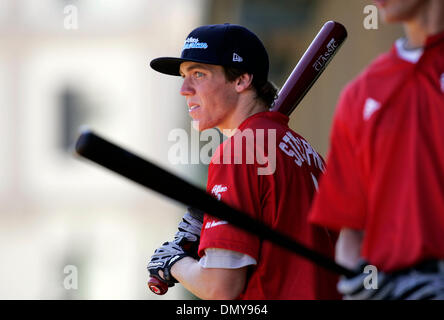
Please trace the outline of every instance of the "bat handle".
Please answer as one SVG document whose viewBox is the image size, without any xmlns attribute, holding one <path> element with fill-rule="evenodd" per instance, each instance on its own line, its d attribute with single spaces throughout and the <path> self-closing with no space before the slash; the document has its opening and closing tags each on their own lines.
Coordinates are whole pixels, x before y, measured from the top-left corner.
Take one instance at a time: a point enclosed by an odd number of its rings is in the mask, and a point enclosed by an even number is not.
<svg viewBox="0 0 444 320">
<path fill-rule="evenodd" d="M 149 289 L 154 293 L 158 295 L 164 295 L 168 290 L 168 285 L 164 282 L 154 277 L 150 277 L 148 284 Z"/>
</svg>

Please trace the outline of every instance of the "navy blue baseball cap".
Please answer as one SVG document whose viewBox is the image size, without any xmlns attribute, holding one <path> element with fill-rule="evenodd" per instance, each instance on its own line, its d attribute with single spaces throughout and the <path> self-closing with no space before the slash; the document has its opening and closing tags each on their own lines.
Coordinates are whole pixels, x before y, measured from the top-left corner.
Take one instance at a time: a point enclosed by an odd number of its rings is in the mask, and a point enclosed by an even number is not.
<svg viewBox="0 0 444 320">
<path fill-rule="evenodd" d="M 151 61 L 150 66 L 155 70 L 165 74 L 179 76 L 179 72 L 180 64 L 187 61 L 238 68 L 254 75 L 259 83 L 264 83 L 268 80 L 269 62 L 268 55 L 264 46 L 260 39 L 252 32 L 243 26 L 225 23 L 225 24 L 208 25 L 199 27 L 193 30 L 187 37 L 184 44 L 180 58 L 172 57 L 163 57 L 157 58 Z"/>
</svg>

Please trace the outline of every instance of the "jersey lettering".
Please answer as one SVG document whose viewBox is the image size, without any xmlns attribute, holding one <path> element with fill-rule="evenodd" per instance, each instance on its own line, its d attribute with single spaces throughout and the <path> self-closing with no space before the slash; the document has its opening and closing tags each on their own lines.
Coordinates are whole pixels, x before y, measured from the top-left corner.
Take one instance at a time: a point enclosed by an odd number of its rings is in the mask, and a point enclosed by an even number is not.
<svg viewBox="0 0 444 320">
<path fill-rule="evenodd" d="M 289 131 L 287 131 L 279 145 L 279 148 L 287 155 L 295 158 L 295 162 L 300 168 L 305 161 L 310 167 L 312 164 L 312 160 L 315 167 L 319 169 L 323 172 L 324 170 L 324 163 L 319 155 L 312 147 L 308 142 L 303 139 L 296 137 Z"/>
</svg>

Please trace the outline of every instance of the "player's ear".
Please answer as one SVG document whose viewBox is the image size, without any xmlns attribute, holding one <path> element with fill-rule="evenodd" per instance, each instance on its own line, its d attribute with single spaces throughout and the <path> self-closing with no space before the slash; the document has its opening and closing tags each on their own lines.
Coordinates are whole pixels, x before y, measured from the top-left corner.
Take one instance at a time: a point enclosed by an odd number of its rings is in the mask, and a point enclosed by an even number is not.
<svg viewBox="0 0 444 320">
<path fill-rule="evenodd" d="M 238 93 L 240 93 L 246 90 L 252 85 L 253 75 L 248 73 L 245 73 L 241 75 L 235 80 L 235 88 Z"/>
</svg>

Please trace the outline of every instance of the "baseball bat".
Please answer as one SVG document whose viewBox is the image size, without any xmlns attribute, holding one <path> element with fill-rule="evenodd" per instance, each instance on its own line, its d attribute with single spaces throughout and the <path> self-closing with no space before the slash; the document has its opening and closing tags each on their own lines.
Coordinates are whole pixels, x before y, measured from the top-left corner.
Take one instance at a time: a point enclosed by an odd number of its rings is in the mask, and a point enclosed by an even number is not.
<svg viewBox="0 0 444 320">
<path fill-rule="evenodd" d="M 279 92 L 278 97 L 272 106 L 271 111 L 277 111 L 289 116 L 301 101 L 325 69 L 347 37 L 347 31 L 343 25 L 334 21 L 328 21 L 323 26 L 305 52 L 301 58 L 285 83 Z"/>
<path fill-rule="evenodd" d="M 354 275 L 355 273 L 335 263 L 332 259 L 304 246 L 293 239 L 271 228 L 265 224 L 253 218 L 246 213 L 238 210 L 213 197 L 204 190 L 193 185 L 179 177 L 171 173 L 127 150 L 97 135 L 89 130 L 85 130 L 79 137 L 76 143 L 75 150 L 81 156 L 88 159 L 137 183 L 181 203 L 208 213 L 215 217 L 228 222 L 236 226 L 298 254 L 334 272 L 348 276 Z"/>
<path fill-rule="evenodd" d="M 347 31 L 343 25 L 334 21 L 329 21 L 324 24 L 295 67 L 287 80 L 279 92 L 278 97 L 272 106 L 271 111 L 277 111 L 289 116 L 301 101 L 319 77 L 345 40 L 347 36 Z M 147 284 L 153 292 L 157 294 L 165 294 L 168 289 L 167 285 L 157 278 L 151 277 Z"/>
<path fill-rule="evenodd" d="M 284 247 L 332 271 L 349 276 L 353 276 L 354 272 L 340 266 L 330 259 L 311 250 L 263 225 L 246 215 L 214 199 L 204 191 L 196 188 L 185 181 L 133 154 L 99 137 L 91 132 L 84 132 L 79 138 L 76 145 L 76 150 L 78 154 L 102 165 L 134 181 L 171 198 L 209 213 L 216 217 L 229 222 L 248 231 L 259 234 L 264 238 Z M 344 41 L 347 36 L 345 28 L 337 22 L 330 21 L 325 24 L 304 54 L 279 93 L 279 96 L 270 110 L 290 115 L 323 71 Z M 151 290 L 157 294 L 164 294 L 169 289 L 165 283 L 156 278 L 151 278 L 148 284 Z M 193 196 L 183 190 L 189 190 Z M 171 184 L 177 187 L 170 189 Z M 219 204 L 226 206 L 220 208 Z"/>
</svg>

